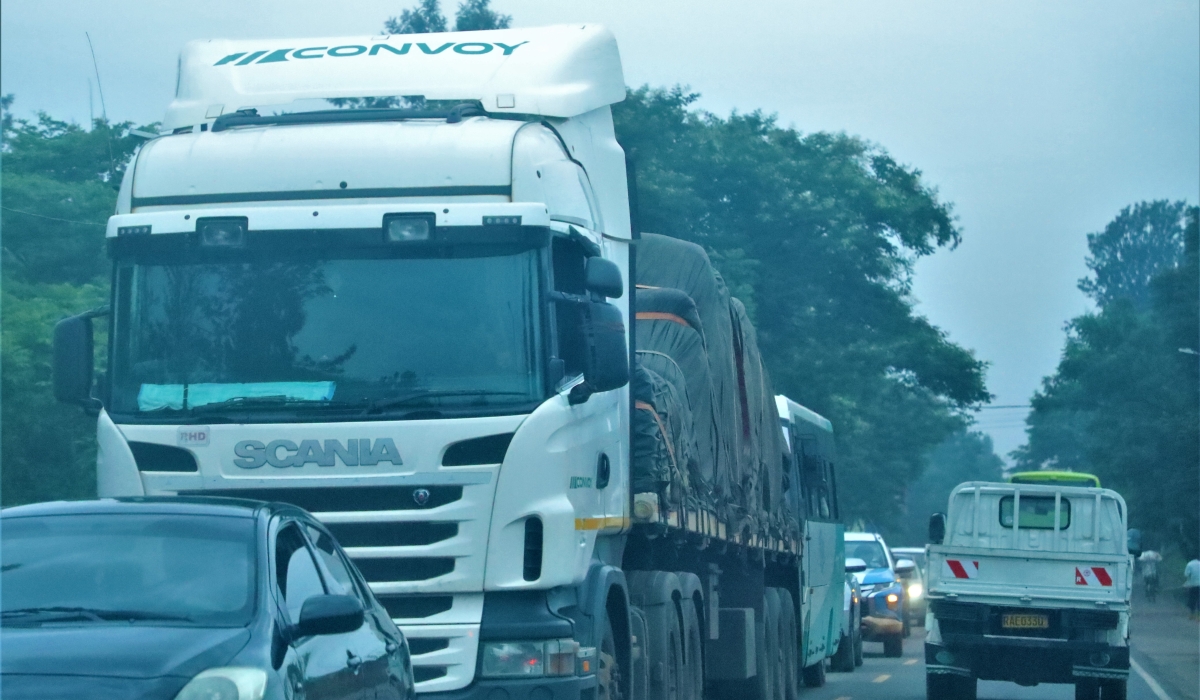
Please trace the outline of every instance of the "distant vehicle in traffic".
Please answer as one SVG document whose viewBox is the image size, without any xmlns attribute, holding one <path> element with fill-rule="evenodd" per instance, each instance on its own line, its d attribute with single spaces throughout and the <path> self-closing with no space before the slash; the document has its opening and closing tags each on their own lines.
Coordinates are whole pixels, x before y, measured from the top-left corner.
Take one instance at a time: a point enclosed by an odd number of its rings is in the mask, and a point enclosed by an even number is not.
<svg viewBox="0 0 1200 700">
<path fill-rule="evenodd" d="M 917 565 L 911 574 L 902 577 L 905 590 L 905 594 L 907 618 L 906 622 L 910 626 L 923 626 L 927 611 L 925 592 L 927 579 L 926 554 L 925 547 L 898 547 L 891 549 L 894 556 L 911 560 Z"/>
<path fill-rule="evenodd" d="M 937 513 L 930 519 L 928 596 L 931 613 L 925 643 L 928 700 L 976 700 L 978 680 L 1010 681 L 1023 686 L 1051 683 L 1074 684 L 1075 700 L 1125 700 L 1131 662 L 1128 643 L 1132 560 L 1126 542 L 1127 508 L 1121 496 L 1112 490 L 1058 485 L 968 482 L 953 489 L 946 514 Z"/>
<path fill-rule="evenodd" d="M 915 563 L 909 559 L 895 559 L 881 535 L 873 533 L 845 533 L 846 556 L 863 560 L 867 568 L 863 571 L 855 574 L 861 588 L 863 637 L 865 641 L 883 642 L 885 656 L 898 657 L 902 655 L 906 611 L 905 606 L 905 593 L 900 577 L 911 573 L 915 568 Z"/>
<path fill-rule="evenodd" d="M 4 559 L 0 638 L 4 651 L 0 666 L 5 698 L 154 698 L 184 700 L 278 700 L 292 698 L 410 700 L 414 694 L 408 644 L 328 531 L 304 511 L 287 505 L 214 498 L 164 498 L 50 503 L 10 508 L 1 512 Z"/>
</svg>

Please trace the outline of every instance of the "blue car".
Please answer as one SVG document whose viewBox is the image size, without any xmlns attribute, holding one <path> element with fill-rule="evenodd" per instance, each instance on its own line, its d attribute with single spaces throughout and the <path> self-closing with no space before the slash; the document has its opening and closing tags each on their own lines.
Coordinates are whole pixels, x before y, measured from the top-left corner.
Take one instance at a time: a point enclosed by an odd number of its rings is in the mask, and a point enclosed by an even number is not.
<svg viewBox="0 0 1200 700">
<path fill-rule="evenodd" d="M 87 698 L 99 700 L 361 700 L 412 700 L 414 686 L 407 642 L 328 531 L 303 510 L 287 505 L 214 498 L 180 498 L 61 502 L 10 508 L 1 513 L 3 545 L 0 679 L 6 700 L 33 698 Z"/>
<path fill-rule="evenodd" d="M 885 657 L 900 657 L 903 652 L 906 612 L 906 598 L 901 577 L 912 571 L 915 566 L 914 562 L 906 559 L 896 560 L 880 535 L 873 533 L 845 533 L 846 557 L 860 559 L 867 564 L 866 570 L 854 574 L 859 582 L 861 593 L 862 628 L 864 641 L 883 642 Z"/>
</svg>

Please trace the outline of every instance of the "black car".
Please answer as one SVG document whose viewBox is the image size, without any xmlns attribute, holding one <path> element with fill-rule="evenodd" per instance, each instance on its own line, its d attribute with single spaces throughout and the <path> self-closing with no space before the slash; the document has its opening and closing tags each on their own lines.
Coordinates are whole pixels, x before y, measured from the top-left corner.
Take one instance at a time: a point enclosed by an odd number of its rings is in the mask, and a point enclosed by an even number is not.
<svg viewBox="0 0 1200 700">
<path fill-rule="evenodd" d="M 408 700 L 415 694 L 407 642 L 328 531 L 304 511 L 289 505 L 216 498 L 145 499 L 51 503 L 11 508 L 0 513 L 2 603 L 0 677 L 5 699 L 66 698 L 185 700 L 350 699 Z"/>
</svg>

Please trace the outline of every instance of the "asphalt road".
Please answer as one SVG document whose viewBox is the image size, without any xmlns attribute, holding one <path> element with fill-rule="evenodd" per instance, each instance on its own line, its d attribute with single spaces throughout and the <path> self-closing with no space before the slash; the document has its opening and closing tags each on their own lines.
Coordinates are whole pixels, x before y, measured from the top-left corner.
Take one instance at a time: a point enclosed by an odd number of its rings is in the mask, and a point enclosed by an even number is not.
<svg viewBox="0 0 1200 700">
<path fill-rule="evenodd" d="M 864 647 L 864 664 L 852 673 L 828 673 L 826 686 L 818 689 L 806 688 L 801 691 L 801 700 L 925 700 L 925 673 L 923 659 L 923 628 L 914 628 L 912 636 L 904 641 L 904 656 L 900 658 L 884 658 L 881 644 L 867 642 Z M 1042 684 L 1032 687 L 1022 687 L 1012 683 L 986 681 L 978 683 L 978 700 L 1074 700 L 1073 686 L 1065 684 Z M 1133 671 L 1128 687 L 1128 700 L 1181 700 L 1166 694 L 1158 695 L 1141 675 Z"/>
</svg>

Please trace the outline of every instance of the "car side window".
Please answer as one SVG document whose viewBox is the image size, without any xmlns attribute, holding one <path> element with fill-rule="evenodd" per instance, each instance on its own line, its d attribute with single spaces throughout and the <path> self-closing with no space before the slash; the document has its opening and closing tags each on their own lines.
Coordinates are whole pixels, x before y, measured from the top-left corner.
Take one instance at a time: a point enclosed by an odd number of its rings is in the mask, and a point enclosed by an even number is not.
<svg viewBox="0 0 1200 700">
<path fill-rule="evenodd" d="M 300 530 L 293 522 L 282 528 L 277 535 L 275 557 L 277 586 L 285 605 L 290 621 L 294 624 L 299 621 L 300 612 L 305 600 L 316 595 L 321 595 L 326 592 L 320 575 Z"/>
<path fill-rule="evenodd" d="M 305 530 L 317 554 L 334 580 L 331 584 L 331 588 L 335 587 L 341 590 L 331 590 L 331 593 L 356 596 L 361 598 L 361 594 L 356 588 L 353 577 L 345 563 L 340 556 L 333 539 L 328 533 L 324 532 L 306 523 Z"/>
</svg>

